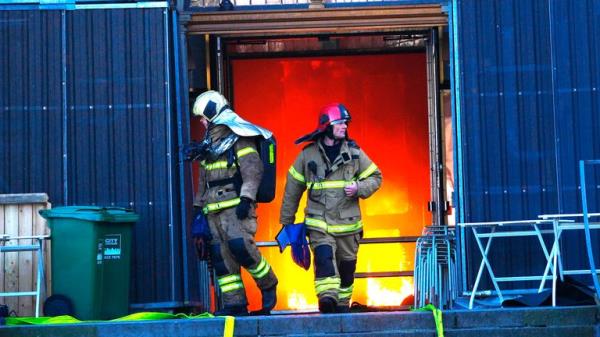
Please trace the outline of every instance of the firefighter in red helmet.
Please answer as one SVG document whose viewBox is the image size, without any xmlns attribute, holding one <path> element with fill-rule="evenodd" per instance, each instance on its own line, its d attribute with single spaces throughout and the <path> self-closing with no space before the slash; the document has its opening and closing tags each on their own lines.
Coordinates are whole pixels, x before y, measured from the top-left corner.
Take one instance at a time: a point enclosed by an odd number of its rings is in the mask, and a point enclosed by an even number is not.
<svg viewBox="0 0 600 337">
<path fill-rule="evenodd" d="M 304 220 L 314 258 L 315 278 L 315 290 L 318 297 L 319 309 L 322 313 L 348 312 L 353 289 L 358 249 L 363 227 L 359 205 L 359 198 L 367 198 L 380 188 L 382 180 L 381 172 L 358 145 L 348 138 L 347 131 L 350 115 L 345 106 L 339 103 L 333 103 L 323 107 L 320 112 L 316 130 L 298 139 L 296 144 L 308 141 L 308 145 L 303 148 L 288 172 L 280 217 L 280 221 L 284 226 L 295 222 L 295 215 L 302 195 L 306 190 L 308 194 Z"/>
</svg>

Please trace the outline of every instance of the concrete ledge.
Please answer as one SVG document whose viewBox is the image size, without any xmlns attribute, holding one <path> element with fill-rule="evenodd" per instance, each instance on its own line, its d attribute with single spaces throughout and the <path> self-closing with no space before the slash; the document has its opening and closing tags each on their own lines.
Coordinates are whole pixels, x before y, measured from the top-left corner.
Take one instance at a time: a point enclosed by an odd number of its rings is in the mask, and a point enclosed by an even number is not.
<svg viewBox="0 0 600 337">
<path fill-rule="evenodd" d="M 259 324 L 258 335 L 263 336 L 271 336 L 295 334 L 310 332 L 311 334 L 338 333 L 342 331 L 341 326 L 341 314 L 326 315 L 316 314 L 310 314 L 308 315 L 290 315 L 265 317 L 260 320 Z"/>
<path fill-rule="evenodd" d="M 565 307 L 555 308 L 547 307 L 525 308 L 512 308 L 477 310 L 471 310 L 449 311 L 443 313 L 444 326 L 450 328 L 475 328 L 480 327 L 484 328 L 492 326 L 497 327 L 533 327 L 556 326 L 567 326 L 592 325 L 596 322 L 599 314 L 598 307 L 590 306 L 584 306 L 582 307 Z"/>
<path fill-rule="evenodd" d="M 394 331 L 410 329 L 431 330 L 435 331 L 435 322 L 431 312 L 375 312 L 350 315 L 342 315 L 342 332 L 365 332 L 372 331 L 375 326 L 382 331 Z"/>
<path fill-rule="evenodd" d="M 592 337 L 596 336 L 596 328 L 593 326 L 567 326 L 563 327 L 547 327 L 525 328 L 521 327 L 515 328 L 506 328 L 470 329 L 458 329 L 460 330 L 449 329 L 444 331 L 444 336 L 449 337 L 507 337 L 512 336 L 516 337 L 520 336 L 535 337 L 569 337 L 582 336 Z"/>
<path fill-rule="evenodd" d="M 290 336 L 355 337 L 370 336 L 435 337 L 436 333 L 434 321 L 431 312 L 373 312 L 369 313 L 337 314 L 326 315 L 318 314 L 309 314 L 244 317 L 235 319 L 235 336 L 241 337 L 254 336 L 269 337 Z M 518 308 L 504 309 L 447 311 L 443 313 L 443 322 L 446 336 L 487 337 L 501 337 L 532 336 L 536 337 L 581 336 L 600 337 L 599 328 L 599 307 L 590 306 L 586 307 L 536 308 Z M 83 323 L 67 325 L 25 326 L 6 326 L 0 328 L 0 337 L 190 337 L 223 336 L 224 318 L 208 318 L 155 321 Z"/>
</svg>

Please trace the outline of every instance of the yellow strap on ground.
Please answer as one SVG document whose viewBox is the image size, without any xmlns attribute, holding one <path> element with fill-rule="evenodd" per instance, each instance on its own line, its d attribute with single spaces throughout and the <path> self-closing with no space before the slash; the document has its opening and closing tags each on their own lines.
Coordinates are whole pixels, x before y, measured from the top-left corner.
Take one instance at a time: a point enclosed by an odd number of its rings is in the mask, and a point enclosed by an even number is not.
<svg viewBox="0 0 600 337">
<path fill-rule="evenodd" d="M 443 323 L 442 316 L 442 311 L 434 306 L 433 304 L 427 304 L 427 305 L 421 308 L 417 309 L 413 309 L 413 311 L 432 311 L 436 327 L 437 336 L 440 337 L 444 337 Z"/>
<path fill-rule="evenodd" d="M 233 337 L 234 335 L 234 326 L 235 318 L 232 316 L 225 316 L 225 323 L 223 337 Z"/>
</svg>

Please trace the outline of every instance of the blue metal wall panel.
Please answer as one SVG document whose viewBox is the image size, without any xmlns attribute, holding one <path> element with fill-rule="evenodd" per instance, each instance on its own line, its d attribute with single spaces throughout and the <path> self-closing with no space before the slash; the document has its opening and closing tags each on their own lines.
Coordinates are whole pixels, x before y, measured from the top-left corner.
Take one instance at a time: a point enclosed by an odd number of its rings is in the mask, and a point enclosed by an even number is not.
<svg viewBox="0 0 600 337">
<path fill-rule="evenodd" d="M 578 173 L 578 160 L 595 159 L 600 158 L 600 97 L 600 43 L 598 39 L 600 32 L 600 1 L 550 1 L 550 15 L 552 34 L 552 54 L 554 66 L 554 84 L 557 154 L 560 159 L 558 163 L 559 209 L 561 213 L 582 213 L 580 180 Z M 588 267 L 587 254 L 583 245 L 583 234 L 579 232 L 567 232 L 561 242 L 567 269 L 579 269 Z M 591 212 L 600 212 L 600 168 L 588 166 L 587 183 L 588 204 Z M 592 231 L 595 244 L 595 260 L 599 261 L 600 235 Z M 582 277 L 583 280 L 589 281 L 589 277 Z"/>
<path fill-rule="evenodd" d="M 600 159 L 600 87 L 600 43 L 598 39 L 600 32 L 600 3 L 596 1 L 552 1 L 551 6 L 552 38 L 553 50 L 552 54 L 555 67 L 554 78 L 555 109 L 557 130 L 557 151 L 559 158 L 559 188 L 561 192 L 559 208 L 561 213 L 581 213 L 581 207 L 578 168 L 578 161 L 584 159 Z M 589 185 L 588 190 L 593 205 L 597 205 L 597 191 L 599 187 Z"/>
<path fill-rule="evenodd" d="M 174 273 L 173 269 L 173 235 L 171 175 L 170 138 L 171 116 L 167 102 L 167 72 L 165 60 L 167 56 L 165 10 L 159 9 L 140 10 L 91 10 L 67 12 L 67 64 L 69 139 L 77 140 L 69 143 L 69 171 L 68 194 L 70 203 L 112 205 L 132 208 L 142 216 L 134 230 L 134 250 L 133 297 L 135 302 L 173 302 Z"/>
<path fill-rule="evenodd" d="M 588 159 L 600 157 L 598 143 L 593 140 L 598 138 L 600 112 L 598 108 L 597 80 L 598 70 L 598 45 L 593 34 L 598 32 L 598 3 L 593 1 L 494 1 L 456 0 L 458 11 L 458 33 L 461 70 L 460 79 L 461 111 L 459 123 L 463 134 L 456 142 L 462 152 L 463 198 L 461 208 L 466 222 L 504 220 L 532 219 L 543 213 L 580 212 L 580 202 L 578 190 L 577 161 L 582 158 Z M 529 239 L 514 239 L 501 242 L 502 248 L 491 253 L 499 275 L 517 275 L 540 274 L 541 250 Z M 467 232 L 468 277 L 467 287 L 472 287 L 474 273 L 478 267 L 479 252 Z M 503 285 L 520 289 L 524 285 Z M 505 255 L 506 249 L 519 253 Z M 573 252 L 577 249 L 575 245 L 566 249 Z M 598 206 L 597 196 L 592 196 Z"/>
<path fill-rule="evenodd" d="M 548 9 L 540 2 L 505 1 L 501 2 L 463 1 L 461 5 L 460 28 L 461 49 L 459 53 L 463 66 L 462 98 L 464 102 L 462 109 L 463 117 L 461 124 L 465 134 L 460 143 L 464 150 L 465 200 L 465 217 L 470 221 L 525 219 L 556 208 L 555 166 L 554 159 L 551 73 L 548 40 L 548 27 L 545 18 Z"/>
<path fill-rule="evenodd" d="M 57 12 L 38 12 L 17 11 L 13 12 L 0 12 L 0 78 L 0 139 L 2 143 L 0 150 L 0 193 L 46 192 L 53 197 L 52 202 L 60 204 L 63 202 L 62 191 L 62 139 L 63 129 L 62 125 L 61 50 L 61 14 Z"/>
<path fill-rule="evenodd" d="M 0 193 L 47 192 L 53 205 L 100 205 L 132 208 L 142 216 L 134 229 L 132 284 L 132 303 L 175 306 L 187 300 L 183 295 L 182 266 L 189 263 L 182 260 L 183 243 L 180 216 L 181 203 L 178 165 L 172 155 L 177 143 L 175 113 L 170 102 L 173 95 L 171 66 L 175 54 L 169 49 L 172 44 L 170 16 L 165 8 L 66 11 L 0 11 L 0 107 L 1 111 L 0 126 Z"/>
</svg>

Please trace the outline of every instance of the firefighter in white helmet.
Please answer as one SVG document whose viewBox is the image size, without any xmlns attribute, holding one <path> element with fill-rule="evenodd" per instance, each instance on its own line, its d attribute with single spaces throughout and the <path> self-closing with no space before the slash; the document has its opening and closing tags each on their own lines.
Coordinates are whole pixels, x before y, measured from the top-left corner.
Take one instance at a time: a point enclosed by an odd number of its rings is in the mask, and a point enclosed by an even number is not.
<svg viewBox="0 0 600 337">
<path fill-rule="evenodd" d="M 359 243 L 363 229 L 359 204 L 359 198 L 367 198 L 380 188 L 382 180 L 381 172 L 360 147 L 347 137 L 347 128 L 350 121 L 350 115 L 346 107 L 338 102 L 324 106 L 319 115 L 317 129 L 297 140 L 296 144 L 307 141 L 311 142 L 304 147 L 288 171 L 283 201 L 280 214 L 280 223 L 284 225 L 293 224 L 302 194 L 307 190 L 308 195 L 304 221 L 314 258 L 315 282 L 315 290 L 318 297 L 319 310 L 324 313 L 341 312 L 348 312 L 350 301 L 352 295 Z"/>
<path fill-rule="evenodd" d="M 219 315 L 247 316 L 247 299 L 239 268 L 244 267 L 254 279 L 262 294 L 262 309 L 255 314 L 269 314 L 276 304 L 276 288 L 278 281 L 273 269 L 257 249 L 254 238 L 257 228 L 256 205 L 256 195 L 263 172 L 263 165 L 256 148 L 256 143 L 252 137 L 263 136 L 266 140 L 271 136 L 271 132 L 244 120 L 231 109 L 225 97 L 215 91 L 207 91 L 198 96 L 193 107 L 193 114 L 200 117 L 206 129 L 206 140 L 210 145 L 205 159 L 201 161 L 199 177 L 199 188 L 194 201 L 194 206 L 202 210 L 206 215 L 212 238 L 209 243 L 201 237 L 194 238 L 198 251 L 206 250 L 207 245 L 220 289 L 223 308 L 214 314 Z"/>
</svg>

